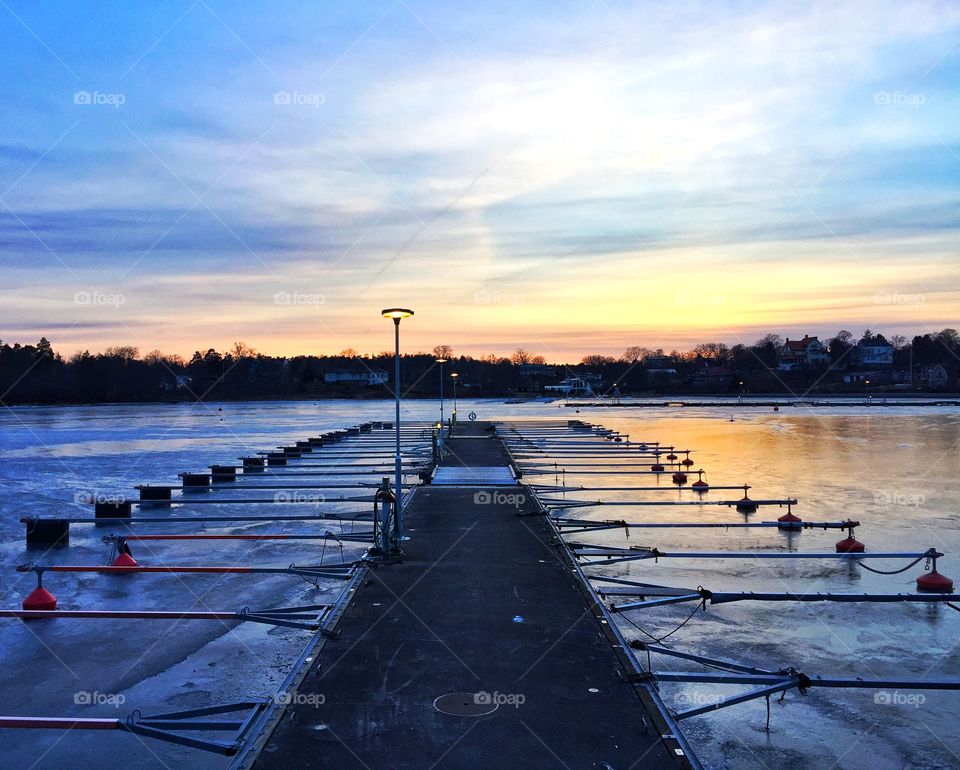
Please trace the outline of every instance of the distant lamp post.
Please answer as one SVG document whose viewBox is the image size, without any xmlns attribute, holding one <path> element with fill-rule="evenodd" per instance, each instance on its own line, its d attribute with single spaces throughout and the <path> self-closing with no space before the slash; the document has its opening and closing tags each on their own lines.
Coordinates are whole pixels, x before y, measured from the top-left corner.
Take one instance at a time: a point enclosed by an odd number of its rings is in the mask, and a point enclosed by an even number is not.
<svg viewBox="0 0 960 770">
<path fill-rule="evenodd" d="M 457 407 L 456 383 L 459 376 L 458 372 L 454 372 L 450 375 L 453 382 L 453 413 L 452 411 L 453 424 L 456 425 Z"/>
<path fill-rule="evenodd" d="M 740 389 L 739 398 L 739 403 L 742 404 L 743 397 L 744 393 L 744 382 L 740 380 L 739 385 Z"/>
<path fill-rule="evenodd" d="M 444 389 L 443 364 L 449 360 L 440 356 L 436 361 L 440 368 L 440 419 L 439 423 L 440 433 L 440 440 L 441 448 L 443 441 L 442 428 L 444 421 Z"/>
<path fill-rule="evenodd" d="M 401 416 L 400 401 L 401 397 L 400 366 L 399 329 L 401 319 L 410 317 L 414 315 L 414 311 L 403 308 L 387 308 L 382 311 L 382 317 L 393 319 L 395 330 L 395 427 L 396 432 L 395 453 L 395 486 L 397 530 L 393 536 L 398 545 L 403 532 L 402 503 L 401 428 Z"/>
</svg>

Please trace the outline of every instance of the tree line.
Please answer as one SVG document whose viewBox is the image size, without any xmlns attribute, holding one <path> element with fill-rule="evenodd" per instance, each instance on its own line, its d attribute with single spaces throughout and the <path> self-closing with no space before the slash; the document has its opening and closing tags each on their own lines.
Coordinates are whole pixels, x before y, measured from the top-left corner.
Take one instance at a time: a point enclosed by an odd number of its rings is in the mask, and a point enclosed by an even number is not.
<svg viewBox="0 0 960 770">
<path fill-rule="evenodd" d="M 116 346 L 95 354 L 85 350 L 64 359 L 44 336 L 36 344 L 0 343 L 0 401 L 4 404 L 129 402 L 192 400 L 323 398 L 340 396 L 380 398 L 392 393 L 393 353 L 364 354 L 350 348 L 336 354 L 277 357 L 261 353 L 238 341 L 227 351 L 196 351 L 189 359 L 155 350 L 142 354 L 135 346 Z M 858 340 L 848 331 L 842 331 L 827 341 L 830 361 L 818 368 L 796 372 L 776 372 L 784 342 L 777 334 L 767 334 L 751 345 L 705 342 L 685 351 L 630 346 L 618 357 L 596 354 L 586 355 L 577 363 L 549 363 L 544 355 L 518 347 L 509 357 L 492 354 L 481 356 L 456 355 L 448 345 L 402 356 L 402 386 L 405 397 L 437 397 L 440 389 L 440 371 L 435 359 L 445 358 L 446 395 L 453 395 L 449 375 L 456 371 L 458 387 L 465 396 L 533 395 L 566 378 L 589 377 L 598 393 L 684 392 L 698 388 L 698 373 L 720 367 L 730 375 L 725 383 L 708 385 L 722 392 L 744 387 L 753 392 L 781 392 L 813 382 L 827 388 L 839 381 Z M 960 353 L 960 336 L 954 329 L 916 336 L 911 340 L 895 335 L 888 340 L 867 330 L 860 339 L 888 341 L 894 351 L 894 367 L 945 366 L 955 385 Z M 349 382 L 327 383 L 326 374 L 352 372 L 362 378 Z M 387 385 L 363 382 L 365 373 L 388 373 Z"/>
</svg>

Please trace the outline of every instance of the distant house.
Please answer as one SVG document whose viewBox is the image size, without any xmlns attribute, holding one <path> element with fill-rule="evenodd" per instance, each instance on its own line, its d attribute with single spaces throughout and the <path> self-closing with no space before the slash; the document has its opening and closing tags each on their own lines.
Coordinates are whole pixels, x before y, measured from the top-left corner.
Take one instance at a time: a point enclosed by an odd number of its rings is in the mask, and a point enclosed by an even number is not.
<svg viewBox="0 0 960 770">
<path fill-rule="evenodd" d="M 176 375 L 173 381 L 163 380 L 160 385 L 161 390 L 168 392 L 182 391 L 186 388 L 188 388 L 192 380 L 189 376 L 183 375 Z"/>
<path fill-rule="evenodd" d="M 851 359 L 854 366 L 865 369 L 876 368 L 889 368 L 893 366 L 894 360 L 894 349 L 881 334 L 870 337 L 863 337 L 851 351 Z"/>
<path fill-rule="evenodd" d="M 875 371 L 847 371 L 843 376 L 843 382 L 846 384 L 858 384 L 866 386 L 874 386 L 889 385 L 894 381 L 891 370 Z"/>
<path fill-rule="evenodd" d="M 562 380 L 559 384 L 544 386 L 544 390 L 560 393 L 569 396 L 591 396 L 595 395 L 594 391 L 589 382 L 580 377 L 573 377 Z"/>
<path fill-rule="evenodd" d="M 945 367 L 941 364 L 937 364 L 933 366 L 920 367 L 917 373 L 917 383 L 923 387 L 932 388 L 939 388 L 946 387 L 949 381 L 949 373 Z"/>
<path fill-rule="evenodd" d="M 721 365 L 712 365 L 704 364 L 694 376 L 693 380 L 694 384 L 703 385 L 706 389 L 713 390 L 726 390 L 732 385 L 734 377 L 734 372 L 730 367 Z"/>
<path fill-rule="evenodd" d="M 643 360 L 644 366 L 648 372 L 659 370 L 673 370 L 674 364 L 673 358 L 670 356 L 649 356 Z"/>
<path fill-rule="evenodd" d="M 327 384 L 341 384 L 383 385 L 388 382 L 389 378 L 388 372 L 378 369 L 359 372 L 343 371 L 328 372 L 324 374 L 324 382 Z"/>
<path fill-rule="evenodd" d="M 812 337 L 806 335 L 800 340 L 790 340 L 788 337 L 779 352 L 780 361 L 777 369 L 784 371 L 789 371 L 794 369 L 821 366 L 829 362 L 829 354 L 826 347 L 822 344 L 816 336 Z"/>
<path fill-rule="evenodd" d="M 647 368 L 646 373 L 651 384 L 675 384 L 678 380 L 678 371 L 674 368 Z"/>
</svg>

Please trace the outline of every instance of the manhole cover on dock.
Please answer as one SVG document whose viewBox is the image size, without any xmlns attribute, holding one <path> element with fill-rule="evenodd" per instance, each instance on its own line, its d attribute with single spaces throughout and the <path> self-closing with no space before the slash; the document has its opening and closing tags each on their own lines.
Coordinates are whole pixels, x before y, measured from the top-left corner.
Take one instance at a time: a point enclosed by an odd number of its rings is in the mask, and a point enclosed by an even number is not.
<svg viewBox="0 0 960 770">
<path fill-rule="evenodd" d="M 492 713 L 498 708 L 498 704 L 488 697 L 484 698 L 482 693 L 450 693 L 436 698 L 433 705 L 440 712 L 451 715 L 469 717 L 477 717 Z"/>
</svg>

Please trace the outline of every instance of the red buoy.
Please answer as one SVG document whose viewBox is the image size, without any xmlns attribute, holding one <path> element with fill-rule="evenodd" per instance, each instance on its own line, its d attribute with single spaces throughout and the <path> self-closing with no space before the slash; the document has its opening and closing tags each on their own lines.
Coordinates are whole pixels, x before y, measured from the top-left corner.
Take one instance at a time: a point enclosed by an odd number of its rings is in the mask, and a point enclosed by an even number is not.
<svg viewBox="0 0 960 770">
<path fill-rule="evenodd" d="M 54 596 L 42 586 L 38 586 L 23 600 L 22 604 L 23 610 L 42 610 L 46 611 L 55 610 L 57 606 L 57 601 L 55 596 Z"/>
<path fill-rule="evenodd" d="M 675 472 L 672 477 L 673 483 L 680 485 L 687 483 L 687 475 L 682 472 Z"/>
<path fill-rule="evenodd" d="M 851 534 L 846 538 L 837 542 L 835 546 L 837 553 L 860 553 L 865 551 L 865 545 L 861 542 L 857 540 Z"/>
<path fill-rule="evenodd" d="M 690 468 L 694 463 L 689 457 L 687 457 L 680 463 L 684 466 Z"/>
<path fill-rule="evenodd" d="M 938 593 L 953 593 L 954 582 L 933 569 L 933 570 L 920 576 L 916 580 L 917 589 L 919 592 Z"/>
<path fill-rule="evenodd" d="M 656 463 L 650 466 L 651 471 L 659 473 L 665 470 L 663 464 Z"/>
<path fill-rule="evenodd" d="M 778 518 L 778 528 L 783 529 L 799 529 L 802 522 L 802 519 L 794 514 L 790 510 L 786 514 Z"/>
<path fill-rule="evenodd" d="M 773 411 L 778 412 L 779 410 L 779 406 L 774 406 L 773 409 Z"/>
<path fill-rule="evenodd" d="M 666 459 L 670 461 L 674 461 L 678 459 L 677 455 L 671 452 L 672 453 L 668 454 Z"/>
<path fill-rule="evenodd" d="M 138 563 L 129 552 L 122 552 L 116 557 L 112 563 L 112 566 L 117 567 L 137 567 Z"/>
<path fill-rule="evenodd" d="M 736 511 L 742 513 L 754 513 L 758 510 L 758 506 L 753 500 L 748 497 L 747 491 L 750 487 L 748 485 L 744 485 L 744 495 L 736 504 Z"/>
</svg>

